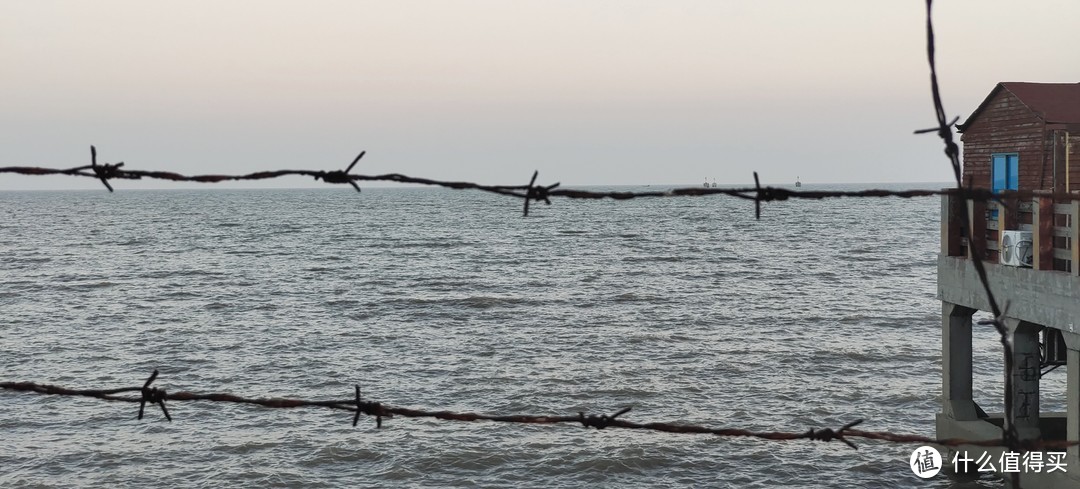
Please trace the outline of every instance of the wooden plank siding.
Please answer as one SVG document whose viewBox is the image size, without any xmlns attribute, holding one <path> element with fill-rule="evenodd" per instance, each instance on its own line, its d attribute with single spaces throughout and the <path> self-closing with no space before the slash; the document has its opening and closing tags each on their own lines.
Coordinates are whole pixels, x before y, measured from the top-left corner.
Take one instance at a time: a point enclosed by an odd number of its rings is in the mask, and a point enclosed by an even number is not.
<svg viewBox="0 0 1080 489">
<path fill-rule="evenodd" d="M 1056 202 L 1048 196 L 1016 202 L 1015 206 L 1030 224 L 1019 224 L 1017 228 L 1031 231 L 1033 243 L 1033 269 L 1047 271 L 1070 272 L 1074 275 L 1080 275 L 1080 247 L 1074 244 L 1080 244 L 1080 194 L 1074 200 L 1070 199 L 1067 204 Z M 1000 245 L 997 232 L 992 230 L 999 226 L 1003 214 L 998 204 L 962 199 L 944 195 L 941 207 L 941 255 L 971 258 L 971 249 L 959 215 L 966 209 L 972 220 L 972 236 L 981 237 L 983 259 L 990 263 L 998 263 Z M 993 218 L 989 210 L 999 208 L 999 214 Z"/>
<path fill-rule="evenodd" d="M 1033 240 L 1033 268 L 1037 270 L 1055 270 L 1054 258 L 1056 258 L 1052 236 L 1053 224 L 1055 219 L 1053 199 L 1047 198 L 1042 198 L 1038 200 L 1038 205 L 1034 207 L 1033 220 L 1033 230 L 1032 234 Z"/>
<path fill-rule="evenodd" d="M 1066 147 L 1068 150 L 1069 169 L 1069 186 L 1068 191 L 1073 192 L 1080 191 L 1080 131 L 1072 131 L 1068 133 L 1068 140 L 1069 144 L 1066 146 L 1065 141 L 1064 132 L 1058 142 L 1059 166 L 1064 167 Z M 1060 172 L 1064 174 L 1066 169 L 1060 168 Z M 1051 159 L 1053 154 L 1051 152 Z"/>
<path fill-rule="evenodd" d="M 1031 190 L 1049 188 L 1053 180 L 1052 169 L 1047 167 L 1048 144 L 1053 144 L 1046 133 L 1044 122 L 1008 90 L 999 90 L 975 120 L 971 121 L 962 134 L 963 150 L 963 177 L 965 186 L 971 185 L 977 188 L 991 188 L 991 155 L 997 153 L 1015 153 L 1019 155 L 1018 166 L 1018 185 L 1020 190 Z"/>
</svg>

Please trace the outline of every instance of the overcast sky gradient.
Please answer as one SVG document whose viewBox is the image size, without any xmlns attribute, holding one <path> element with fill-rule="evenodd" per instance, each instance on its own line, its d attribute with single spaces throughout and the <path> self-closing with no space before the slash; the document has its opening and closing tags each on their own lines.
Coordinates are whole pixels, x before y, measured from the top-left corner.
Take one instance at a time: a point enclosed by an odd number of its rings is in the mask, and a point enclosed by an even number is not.
<svg viewBox="0 0 1080 489">
<path fill-rule="evenodd" d="M 65 167 L 88 163 L 90 144 L 96 144 L 102 161 L 125 161 L 128 167 L 189 173 L 244 172 L 272 169 L 335 169 L 345 166 L 362 148 L 369 151 L 357 171 L 476 181 L 493 184 L 522 184 L 538 168 L 542 182 L 572 184 L 698 184 L 706 178 L 722 183 L 746 183 L 758 170 L 766 183 L 815 182 L 941 182 L 952 176 L 935 135 L 914 136 L 912 130 L 934 125 L 925 50 L 923 0 L 599 0 L 187 1 L 183 2 L 0 0 L 0 166 L 29 165 Z M 998 81 L 1079 82 L 1080 2 L 1073 0 L 944 0 L 935 5 L 940 73 L 946 109 L 965 118 Z M 70 177 L 24 177 L 0 174 L 0 189 L 100 188 L 94 180 Z M 258 187 L 309 186 L 314 182 L 301 178 L 258 183 Z M 171 187 L 166 182 L 116 182 L 119 189 Z"/>
</svg>

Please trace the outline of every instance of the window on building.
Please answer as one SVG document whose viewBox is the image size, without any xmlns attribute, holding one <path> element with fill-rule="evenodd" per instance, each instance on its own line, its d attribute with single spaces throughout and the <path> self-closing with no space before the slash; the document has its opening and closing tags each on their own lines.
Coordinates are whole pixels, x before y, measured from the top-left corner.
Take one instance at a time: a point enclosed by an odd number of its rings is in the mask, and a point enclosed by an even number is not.
<svg viewBox="0 0 1080 489">
<path fill-rule="evenodd" d="M 992 179 L 992 191 L 996 193 L 1005 190 L 1018 190 L 1018 154 L 1014 153 L 1002 153 L 1000 154 L 992 154 L 991 181 Z"/>
</svg>

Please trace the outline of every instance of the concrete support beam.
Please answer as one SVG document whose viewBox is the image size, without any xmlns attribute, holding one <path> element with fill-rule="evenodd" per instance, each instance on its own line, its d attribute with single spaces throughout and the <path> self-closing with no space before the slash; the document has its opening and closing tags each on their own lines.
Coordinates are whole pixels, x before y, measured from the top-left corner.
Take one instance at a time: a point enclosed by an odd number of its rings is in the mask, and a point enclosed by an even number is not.
<svg viewBox="0 0 1080 489">
<path fill-rule="evenodd" d="M 972 378 L 972 321 L 973 309 L 954 304 L 942 302 L 942 360 L 943 394 L 943 414 L 954 420 L 969 421 L 978 419 L 978 411 L 972 398 L 973 391 Z"/>
<path fill-rule="evenodd" d="M 984 263 L 991 288 L 999 304 L 1009 304 L 1007 314 L 1011 317 L 1056 328 L 1066 332 L 1080 333 L 1080 277 L 1065 273 L 1057 273 L 989 263 Z M 986 294 L 970 260 L 955 257 L 939 256 L 938 277 L 938 298 L 943 301 L 987 311 L 991 310 Z"/>
<path fill-rule="evenodd" d="M 1016 430 L 1021 440 L 1034 440 L 1040 438 L 1039 419 L 1039 399 L 1040 367 L 1039 332 L 1043 326 L 1028 322 L 1006 317 L 1005 324 L 1009 331 L 1013 346 L 1011 371 L 1006 371 L 1005 375 L 1011 378 L 1013 388 L 1012 399 L 1012 418 L 1015 422 Z M 1006 425 L 1011 417 L 1006 416 Z"/>
</svg>

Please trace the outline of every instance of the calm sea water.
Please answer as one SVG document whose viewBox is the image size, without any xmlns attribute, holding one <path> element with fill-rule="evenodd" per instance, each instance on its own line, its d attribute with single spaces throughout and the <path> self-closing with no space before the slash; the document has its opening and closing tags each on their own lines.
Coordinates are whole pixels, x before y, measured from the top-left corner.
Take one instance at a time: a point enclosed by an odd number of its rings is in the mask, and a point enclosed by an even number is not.
<svg viewBox="0 0 1080 489">
<path fill-rule="evenodd" d="M 935 298 L 940 200 L 850 199 L 765 204 L 761 221 L 753 220 L 753 204 L 722 197 L 587 202 L 559 200 L 522 219 L 518 201 L 474 192 L 428 189 L 225 190 L 209 189 L 165 191 L 1 192 L 0 207 L 0 380 L 48 382 L 77 388 L 137 386 L 156 368 L 162 372 L 156 384 L 171 391 L 228 392 L 251 397 L 349 398 L 358 382 L 367 398 L 396 406 L 503 414 L 611 413 L 632 405 L 625 419 L 800 432 L 865 419 L 862 428 L 932 435 L 940 394 L 940 304 Z M 0 487 L 97 487 L 157 484 L 166 487 L 640 487 L 951 487 L 944 476 L 924 483 L 906 465 L 914 446 L 861 442 L 858 452 L 838 443 L 780 442 L 561 426 L 535 426 L 393 418 L 378 430 L 369 418 L 353 429 L 349 412 L 315 409 L 276 410 L 220 403 L 171 403 L 172 424 L 155 411 L 137 422 L 137 405 L 0 391 Z M 976 396 L 987 410 L 1001 410 L 1000 351 L 989 329 L 977 334 Z M 1044 407 L 1059 408 L 1065 397 L 1044 384 Z M 955 487 L 997 485 L 989 479 Z"/>
</svg>

